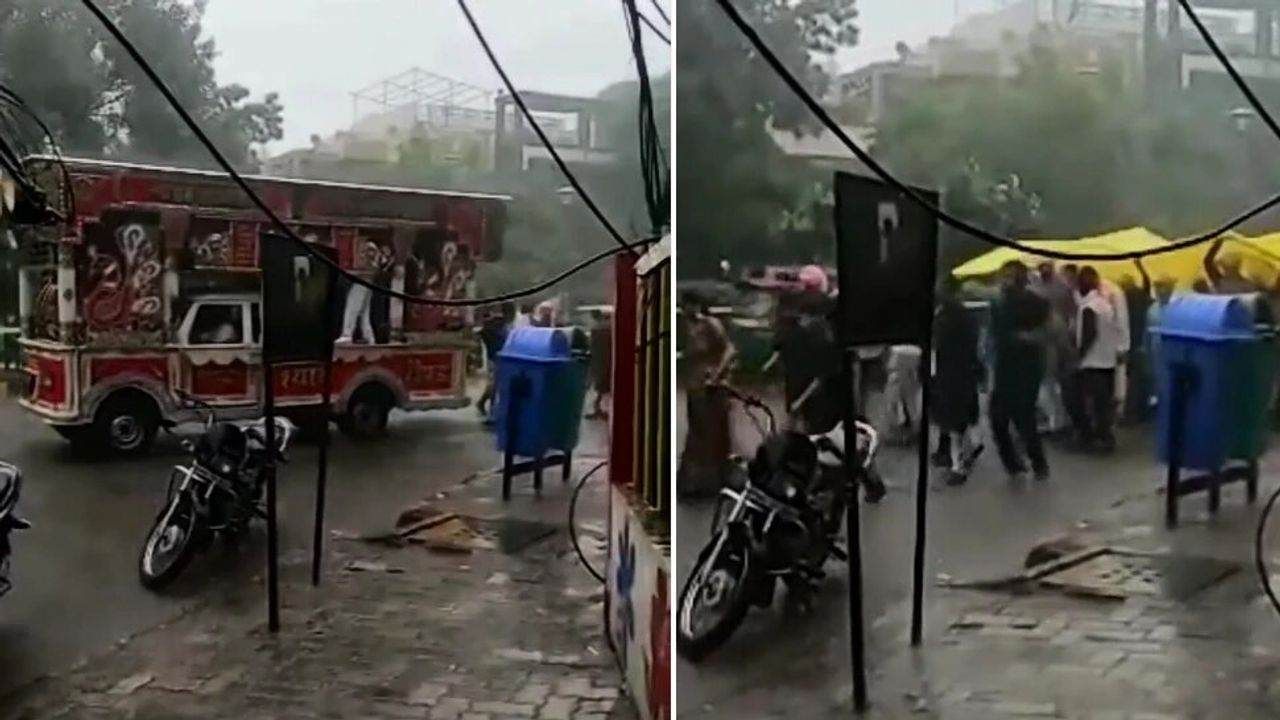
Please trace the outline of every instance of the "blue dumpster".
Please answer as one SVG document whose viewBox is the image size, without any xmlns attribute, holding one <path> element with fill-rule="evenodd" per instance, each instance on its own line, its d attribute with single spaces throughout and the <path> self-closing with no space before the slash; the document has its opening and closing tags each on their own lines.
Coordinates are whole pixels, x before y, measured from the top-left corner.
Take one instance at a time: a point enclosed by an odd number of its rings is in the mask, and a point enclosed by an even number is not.
<svg viewBox="0 0 1280 720">
<path fill-rule="evenodd" d="M 1258 332 L 1256 312 L 1247 297 L 1188 294 L 1175 297 L 1165 309 L 1157 332 L 1161 335 L 1157 447 L 1159 461 L 1169 464 L 1173 408 L 1172 393 L 1178 378 L 1185 378 L 1184 401 L 1180 431 L 1181 449 L 1178 466 L 1216 472 L 1229 460 L 1253 460 L 1263 451 L 1266 439 L 1265 420 L 1275 373 L 1275 347 L 1268 334 Z"/>
<path fill-rule="evenodd" d="M 586 367 L 573 355 L 569 333 L 553 328 L 526 327 L 512 330 L 497 357 L 496 382 L 498 396 L 495 414 L 498 448 L 520 456 L 540 458 L 550 449 L 570 453 L 576 447 L 586 391 Z"/>
</svg>

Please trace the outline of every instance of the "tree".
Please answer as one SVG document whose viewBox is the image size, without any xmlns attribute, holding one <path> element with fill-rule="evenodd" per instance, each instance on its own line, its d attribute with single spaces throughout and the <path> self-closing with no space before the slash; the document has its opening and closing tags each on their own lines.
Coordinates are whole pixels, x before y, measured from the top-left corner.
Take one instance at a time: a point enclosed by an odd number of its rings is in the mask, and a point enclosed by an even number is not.
<svg viewBox="0 0 1280 720">
<path fill-rule="evenodd" d="M 788 253 L 781 244 L 785 214 L 804 205 L 814 174 L 789 162 L 768 133 L 770 128 L 799 133 L 817 130 L 816 120 L 775 74 L 754 52 L 713 2 L 683 4 L 678 14 L 677 89 L 679 101 L 676 209 L 680 234 L 681 275 L 693 277 L 715 273 L 721 258 L 731 257 L 736 264 L 757 262 Z M 830 83 L 821 61 L 857 41 L 855 0 L 742 0 L 736 4 L 784 62 L 820 97 Z"/>
<path fill-rule="evenodd" d="M 921 87 L 904 105 L 890 112 L 878 126 L 876 152 L 896 172 L 913 182 L 942 189 L 945 205 L 957 215 L 995 231 L 1029 237 L 1068 238 L 1099 234 L 1141 224 L 1172 238 L 1204 230 L 1259 200 L 1280 177 L 1272 168 L 1277 154 L 1273 143 L 1257 143 L 1240 134 L 1229 116 L 1232 101 L 1218 94 L 1186 90 L 1159 108 L 1148 107 L 1140 88 L 1126 83 L 1117 62 L 1104 62 L 1101 73 L 1080 73 L 1072 56 L 1043 45 L 1025 55 L 1017 76 L 1007 80 L 939 82 Z M 945 229 L 942 255 L 949 261 L 963 260 L 990 248 L 978 241 Z M 1001 197 L 999 185 L 1018 177 L 1021 194 Z"/>
<path fill-rule="evenodd" d="M 24 98 L 52 128 L 65 152 L 77 155 L 210 166 L 211 160 L 137 66 L 74 0 L 0 0 L 0 79 Z M 267 94 L 261 101 L 250 102 L 250 90 L 239 85 L 217 85 L 212 63 L 217 54 L 213 38 L 204 37 L 201 24 L 206 0 L 188 3 L 177 0 L 108 0 L 103 6 L 141 50 L 223 152 L 237 165 L 253 167 L 249 145 L 281 138 L 282 107 L 276 94 Z"/>
</svg>

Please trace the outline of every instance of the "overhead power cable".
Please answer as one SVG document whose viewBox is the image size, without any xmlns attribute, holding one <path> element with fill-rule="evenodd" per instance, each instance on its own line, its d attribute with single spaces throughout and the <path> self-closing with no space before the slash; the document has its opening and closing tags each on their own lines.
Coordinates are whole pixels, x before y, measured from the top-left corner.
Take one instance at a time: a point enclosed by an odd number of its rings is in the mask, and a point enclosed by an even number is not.
<svg viewBox="0 0 1280 720">
<path fill-rule="evenodd" d="M 7 139 L 0 132 L 0 164 L 23 192 L 28 202 L 40 207 L 50 220 L 73 222 L 75 216 L 74 198 L 69 171 L 63 159 L 56 137 L 39 115 L 13 90 L 0 83 L 0 103 L 13 108 L 31 120 L 43 134 L 48 151 L 59 165 L 62 177 L 63 207 L 59 210 L 48 206 L 46 193 L 30 175 L 23 165 L 22 158 L 30 153 L 24 152 L 20 142 L 20 132 L 15 122 L 10 122 L 0 107 L 0 120 L 4 121 L 12 137 Z"/>
<path fill-rule="evenodd" d="M 626 244 L 592 256 L 554 277 L 529 288 L 483 299 L 436 299 L 413 296 L 377 285 L 342 268 L 338 264 L 297 235 L 249 185 L 207 135 L 133 43 L 93 0 L 81 0 L 86 8 L 116 40 L 153 84 L 222 169 L 252 202 L 272 223 L 283 237 L 292 241 L 306 252 L 350 282 L 366 287 L 381 294 L 415 305 L 461 307 L 477 306 L 505 302 L 536 294 L 590 265 L 612 255 L 625 251 L 634 252 L 634 246 Z"/>
<path fill-rule="evenodd" d="M 654 23 L 654 22 L 643 13 L 637 10 L 636 13 L 640 21 L 644 23 L 650 30 L 656 36 L 667 45 L 671 45 L 671 41 L 669 37 L 660 30 Z"/>
<path fill-rule="evenodd" d="M 464 0 L 457 0 L 458 5 L 490 62 L 510 94 L 513 100 L 558 167 L 592 213 L 618 244 L 635 254 L 635 250 L 623 238 L 579 182 L 560 155 L 528 107 L 493 51 L 478 23 Z"/>
<path fill-rule="evenodd" d="M 1026 245 L 1015 239 L 995 234 L 949 213 L 928 199 L 919 191 L 896 177 L 848 135 L 786 66 L 729 0 L 716 0 L 719 6 L 760 55 L 823 125 L 856 157 L 882 180 L 935 217 L 944 224 L 993 245 L 1052 259 L 1074 261 L 1109 261 L 1136 260 L 1144 257 L 1170 253 L 1215 240 L 1227 232 L 1280 204 L 1280 193 L 1262 203 L 1237 215 L 1218 227 L 1195 236 L 1171 242 L 1164 246 L 1136 251 L 1112 253 L 1074 253 Z"/>
<path fill-rule="evenodd" d="M 1178 0 L 1181 5 L 1203 40 L 1256 112 L 1276 137 L 1280 140 L 1280 126 L 1236 68 L 1205 25 L 1189 0 Z"/>
<path fill-rule="evenodd" d="M 654 233 L 660 233 L 670 222 L 670 203 L 669 172 L 666 152 L 663 147 L 655 116 L 653 92 L 639 23 L 641 17 L 635 0 L 622 0 L 627 31 L 638 76 L 637 120 L 639 147 L 639 160 L 649 218 Z"/>
<path fill-rule="evenodd" d="M 669 27 L 671 26 L 671 22 L 669 14 L 662 6 L 658 0 L 651 0 L 652 5 L 661 17 L 664 22 Z"/>
</svg>

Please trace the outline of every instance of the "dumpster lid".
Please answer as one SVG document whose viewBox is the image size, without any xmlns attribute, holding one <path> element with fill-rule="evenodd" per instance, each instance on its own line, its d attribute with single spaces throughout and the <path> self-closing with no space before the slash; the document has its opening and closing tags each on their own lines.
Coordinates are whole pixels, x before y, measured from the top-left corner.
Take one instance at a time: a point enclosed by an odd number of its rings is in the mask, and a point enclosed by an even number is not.
<svg viewBox="0 0 1280 720">
<path fill-rule="evenodd" d="M 1158 331 L 1162 336 L 1214 341 L 1235 341 L 1256 339 L 1254 311 L 1241 296 L 1188 293 L 1175 296 L 1163 311 Z"/>
<path fill-rule="evenodd" d="M 568 334 L 556 328 L 530 327 L 520 327 L 510 332 L 502 349 L 498 352 L 498 357 L 541 362 L 558 362 L 571 359 L 571 344 Z"/>
</svg>

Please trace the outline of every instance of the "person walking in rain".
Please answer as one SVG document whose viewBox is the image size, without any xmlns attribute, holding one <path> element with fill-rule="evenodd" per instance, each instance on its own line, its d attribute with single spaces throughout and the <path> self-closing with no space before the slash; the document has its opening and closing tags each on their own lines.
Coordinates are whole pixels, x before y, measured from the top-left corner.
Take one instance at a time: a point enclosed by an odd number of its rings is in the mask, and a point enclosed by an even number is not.
<svg viewBox="0 0 1280 720">
<path fill-rule="evenodd" d="M 1145 343 L 1145 352 L 1150 364 L 1152 380 L 1148 402 L 1154 405 L 1160 393 L 1164 379 L 1164 365 L 1161 359 L 1161 342 L 1160 327 L 1165 310 L 1172 298 L 1175 288 L 1175 280 L 1167 275 L 1158 278 L 1154 283 L 1155 297 L 1147 312 Z"/>
<path fill-rule="evenodd" d="M 687 326 L 688 343 L 685 355 L 689 376 L 687 395 L 687 434 L 677 473 L 677 491 L 683 497 L 712 496 L 720 491 L 731 452 L 731 439 L 728 420 L 729 404 L 722 390 L 714 385 L 724 380 L 737 353 L 722 323 L 708 312 L 707 304 L 702 297 L 688 293 L 683 299 L 689 318 Z"/>
<path fill-rule="evenodd" d="M 947 483 L 951 485 L 963 484 L 967 480 L 974 462 L 983 450 L 982 442 L 972 437 L 979 418 L 979 388 L 986 373 L 978 355 L 978 327 L 958 297 L 958 282 L 949 276 L 942 281 L 939 294 L 940 302 L 935 319 L 934 335 L 935 353 L 932 378 L 933 410 L 939 436 L 938 448 L 933 457 L 934 465 L 949 468 Z"/>
<path fill-rule="evenodd" d="M 1048 480 L 1049 468 L 1037 426 L 1036 403 L 1045 367 L 1045 331 L 1049 310 L 1048 303 L 1029 289 L 1028 269 L 1019 261 L 1011 261 L 1002 266 L 1000 295 L 992 306 L 992 330 L 995 349 L 995 364 L 989 417 L 998 453 L 1006 472 L 1013 478 L 1021 478 L 1027 471 L 1026 462 L 1014 444 L 1011 429 L 1019 434 L 1036 480 Z"/>
<path fill-rule="evenodd" d="M 1084 296 L 1078 312 L 1077 327 L 1077 339 L 1080 355 L 1079 381 L 1084 402 L 1083 413 L 1087 423 L 1085 443 L 1107 452 L 1114 450 L 1115 383 L 1123 341 L 1128 341 L 1127 330 L 1121 327 L 1116 319 L 1117 311 L 1110 298 L 1103 290 L 1096 270 L 1089 265 L 1081 270 L 1080 285 Z"/>
</svg>

